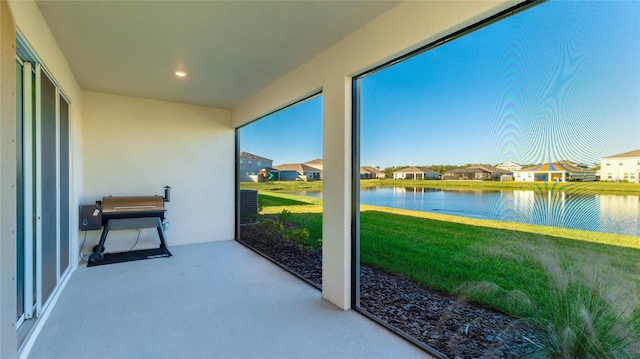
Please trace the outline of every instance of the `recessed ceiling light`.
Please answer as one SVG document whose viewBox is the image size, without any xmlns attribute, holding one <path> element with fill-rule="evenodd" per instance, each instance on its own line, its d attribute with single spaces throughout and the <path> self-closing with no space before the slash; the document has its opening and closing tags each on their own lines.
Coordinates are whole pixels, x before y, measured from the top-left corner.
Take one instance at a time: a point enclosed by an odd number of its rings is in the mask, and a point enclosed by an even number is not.
<svg viewBox="0 0 640 359">
<path fill-rule="evenodd" d="M 179 77 L 186 77 L 187 75 L 188 74 L 184 71 L 178 70 L 179 71 L 175 71 L 174 74 Z"/>
</svg>

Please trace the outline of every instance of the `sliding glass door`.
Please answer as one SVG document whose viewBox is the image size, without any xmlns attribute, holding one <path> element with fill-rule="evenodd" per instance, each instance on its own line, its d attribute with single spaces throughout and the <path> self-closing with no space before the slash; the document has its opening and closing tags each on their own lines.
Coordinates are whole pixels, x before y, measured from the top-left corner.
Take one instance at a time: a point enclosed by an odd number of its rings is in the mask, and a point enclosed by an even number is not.
<svg viewBox="0 0 640 359">
<path fill-rule="evenodd" d="M 58 164 L 56 146 L 57 139 L 56 102 L 56 88 L 45 74 L 39 71 L 40 96 L 37 100 L 37 106 L 36 133 L 40 148 L 38 152 L 40 157 L 35 159 L 38 164 L 38 174 L 37 189 L 40 204 L 37 218 L 38 230 L 41 244 L 37 250 L 41 289 L 38 300 L 42 303 L 46 303 L 56 287 L 58 274 L 57 268 L 57 239 L 58 235 L 57 226 L 58 209 L 57 205 L 58 187 L 57 168 Z"/>
<path fill-rule="evenodd" d="M 69 103 L 57 85 L 39 63 L 28 56 L 21 57 L 19 52 L 16 63 L 17 117 L 17 214 L 17 319 L 19 328 L 26 320 L 41 316 L 69 270 L 71 262 L 70 219 L 70 150 Z"/>
<path fill-rule="evenodd" d="M 21 61 L 16 61 L 16 76 L 17 82 L 16 86 L 17 138 L 17 211 L 18 215 L 17 230 L 17 271 L 16 275 L 17 283 L 17 318 L 20 322 L 25 312 L 25 257 L 25 235 L 24 230 L 25 222 L 23 213 L 25 208 L 24 181 L 24 152 L 23 148 L 24 126 L 23 118 L 24 114 L 23 103 L 23 73 L 24 69 Z"/>
</svg>

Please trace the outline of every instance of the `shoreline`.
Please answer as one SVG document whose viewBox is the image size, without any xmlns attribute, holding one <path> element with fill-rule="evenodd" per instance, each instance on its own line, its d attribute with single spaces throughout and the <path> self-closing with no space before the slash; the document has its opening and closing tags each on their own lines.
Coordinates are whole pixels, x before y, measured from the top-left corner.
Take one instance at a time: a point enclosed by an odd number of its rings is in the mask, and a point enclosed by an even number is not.
<svg viewBox="0 0 640 359">
<path fill-rule="evenodd" d="M 529 190 L 540 193 L 551 193 L 565 192 L 575 194 L 631 195 L 640 196 L 640 184 L 625 182 L 523 182 L 472 181 L 456 180 L 452 181 L 438 180 L 403 180 L 381 179 L 362 179 L 360 183 L 360 188 L 385 187 L 405 187 L 428 188 L 460 190 L 458 189 L 479 190 Z M 241 189 L 261 190 L 275 192 L 317 191 L 322 189 L 323 181 L 300 182 L 296 181 L 274 181 L 270 182 L 240 182 Z"/>
</svg>

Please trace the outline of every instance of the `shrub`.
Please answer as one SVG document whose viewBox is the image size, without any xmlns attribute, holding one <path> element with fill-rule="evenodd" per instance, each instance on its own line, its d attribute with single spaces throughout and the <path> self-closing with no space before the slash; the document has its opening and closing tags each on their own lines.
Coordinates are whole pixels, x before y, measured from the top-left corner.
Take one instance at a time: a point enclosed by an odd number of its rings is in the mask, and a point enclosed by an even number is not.
<svg viewBox="0 0 640 359">
<path fill-rule="evenodd" d="M 289 220 L 292 215 L 290 211 L 284 209 L 281 213 L 277 215 L 275 219 L 266 217 L 262 217 L 259 221 L 264 234 L 269 240 L 276 241 L 280 241 L 282 240 L 292 242 L 297 249 L 302 250 L 310 249 L 313 247 L 308 244 L 310 233 L 308 229 L 304 228 L 286 228 L 285 223 Z"/>
<path fill-rule="evenodd" d="M 281 223 L 288 222 L 290 219 L 292 215 L 292 214 L 289 210 L 285 209 L 283 209 L 282 212 L 277 215 L 279 220 Z"/>
<path fill-rule="evenodd" d="M 282 234 L 283 239 L 291 242 L 295 245 L 297 249 L 302 250 L 308 249 L 310 247 L 306 244 L 309 238 L 309 233 L 308 229 L 304 228 L 297 228 L 293 229 L 289 229 L 285 230 Z"/>
<path fill-rule="evenodd" d="M 282 222 L 268 218 L 262 217 L 259 222 L 264 234 L 268 239 L 276 241 L 280 239 L 281 235 L 284 230 L 284 226 Z"/>
<path fill-rule="evenodd" d="M 532 357 L 561 358 L 640 358 L 640 349 L 637 345 L 640 341 L 640 307 L 630 313 L 622 307 L 606 299 L 607 289 L 596 277 L 589 281 L 573 278 L 565 281 L 555 280 L 554 286 L 546 303 L 538 303 L 537 308 L 532 316 L 528 320 L 541 330 L 540 340 L 541 344 Z"/>
<path fill-rule="evenodd" d="M 575 261 L 566 257 L 551 241 L 544 237 L 539 237 L 540 243 L 535 248 L 522 241 L 515 241 L 512 249 L 505 248 L 500 259 L 515 258 L 519 265 L 541 267 L 548 279 L 537 286 L 527 288 L 525 292 L 517 290 L 505 290 L 494 283 L 484 282 L 469 284 L 458 289 L 459 293 L 474 298 L 489 298 L 493 301 L 502 303 L 501 307 L 518 316 L 538 332 L 534 341 L 529 341 L 537 348 L 528 357 L 535 358 L 581 359 L 598 358 L 640 358 L 640 309 L 638 305 L 636 288 L 615 287 L 621 283 L 616 280 L 619 273 L 606 271 L 610 266 L 605 258 L 588 256 Z"/>
</svg>

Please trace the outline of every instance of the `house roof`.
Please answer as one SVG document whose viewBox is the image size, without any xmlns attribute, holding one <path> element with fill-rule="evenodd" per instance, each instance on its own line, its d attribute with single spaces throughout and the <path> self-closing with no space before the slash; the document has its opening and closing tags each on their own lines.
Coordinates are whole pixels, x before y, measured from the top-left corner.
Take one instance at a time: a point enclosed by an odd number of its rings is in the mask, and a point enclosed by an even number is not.
<svg viewBox="0 0 640 359">
<path fill-rule="evenodd" d="M 582 166 L 574 162 L 563 160 L 560 161 L 551 163 L 547 163 L 533 166 L 521 169 L 519 172 L 596 172 Z"/>
<path fill-rule="evenodd" d="M 468 169 L 479 169 L 484 171 L 493 173 L 494 172 L 502 172 L 505 170 L 496 167 L 483 165 L 476 165 L 468 167 Z"/>
<path fill-rule="evenodd" d="M 487 169 L 476 166 L 472 166 L 470 167 L 453 169 L 446 172 L 444 173 L 467 173 L 472 172 L 474 173 L 478 172 L 491 173 L 491 171 Z"/>
<path fill-rule="evenodd" d="M 57 1 L 35 0 L 82 90 L 227 109 L 234 107 L 274 81 L 310 60 L 400 3 L 396 1 Z M 176 70 L 185 70 L 189 75 L 179 80 L 172 74 Z"/>
<path fill-rule="evenodd" d="M 246 152 L 240 152 L 240 153 L 239 157 L 242 159 L 259 160 L 264 161 L 273 161 L 270 159 L 259 156 Z"/>
<path fill-rule="evenodd" d="M 321 165 L 323 164 L 323 160 L 321 159 L 316 159 L 306 162 L 304 162 L 304 164 L 313 165 Z"/>
<path fill-rule="evenodd" d="M 606 157 L 602 157 L 605 158 L 632 158 L 639 157 L 640 159 L 640 149 L 636 150 L 635 150 L 619 154 Z"/>
<path fill-rule="evenodd" d="M 300 173 L 305 172 L 322 172 L 322 171 L 316 168 L 303 164 L 283 164 L 274 166 L 277 170 L 284 171 L 296 171 Z"/>
<path fill-rule="evenodd" d="M 432 169 L 425 167 L 412 167 L 414 166 L 396 171 L 393 172 L 396 173 L 437 173 L 437 172 L 432 170 Z"/>
<path fill-rule="evenodd" d="M 374 167 L 370 166 L 361 166 L 360 169 L 360 173 L 383 173 L 385 172 L 381 171 Z"/>
<path fill-rule="evenodd" d="M 522 167 L 521 165 L 517 163 L 512 161 L 508 161 L 508 162 L 503 163 L 496 166 L 496 168 L 505 167 Z"/>
<path fill-rule="evenodd" d="M 473 172 L 484 172 L 489 173 L 500 172 L 504 172 L 505 170 L 495 167 L 492 166 L 478 165 L 468 167 L 464 168 L 458 168 L 447 171 L 446 173 L 452 173 Z"/>
</svg>

